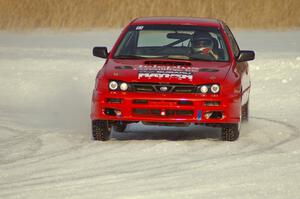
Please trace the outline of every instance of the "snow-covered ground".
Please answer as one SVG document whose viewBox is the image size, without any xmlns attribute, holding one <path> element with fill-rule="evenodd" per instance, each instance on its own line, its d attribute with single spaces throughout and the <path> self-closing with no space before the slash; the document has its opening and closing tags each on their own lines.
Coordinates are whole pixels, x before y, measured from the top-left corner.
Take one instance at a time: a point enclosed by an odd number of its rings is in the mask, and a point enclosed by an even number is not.
<svg viewBox="0 0 300 199">
<path fill-rule="evenodd" d="M 103 143 L 91 141 L 89 113 L 91 95 L 95 76 L 104 61 L 91 56 L 91 47 L 99 45 L 111 46 L 121 30 L 101 30 L 92 32 L 62 33 L 55 33 L 44 31 L 29 33 L 18 33 L 0 32 L 0 198 L 56 199 L 69 198 L 87 199 L 92 198 L 149 198 L 153 199 L 162 198 L 300 198 L 300 192 L 300 85 L 300 30 L 282 32 L 262 31 L 236 31 L 236 36 L 241 48 L 255 50 L 257 54 L 256 60 L 250 63 L 252 81 L 251 102 L 251 118 L 248 124 L 243 124 L 240 140 L 233 142 L 218 141 L 220 130 L 195 126 L 183 128 L 130 125 L 126 133 L 113 133 L 111 141 Z"/>
</svg>

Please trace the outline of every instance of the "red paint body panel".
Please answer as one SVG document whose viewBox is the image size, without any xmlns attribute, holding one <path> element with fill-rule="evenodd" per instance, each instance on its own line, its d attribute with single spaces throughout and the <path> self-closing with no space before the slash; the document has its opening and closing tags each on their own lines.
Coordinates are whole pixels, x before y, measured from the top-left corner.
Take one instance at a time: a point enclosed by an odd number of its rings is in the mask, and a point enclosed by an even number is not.
<svg viewBox="0 0 300 199">
<path fill-rule="evenodd" d="M 247 62 L 237 63 L 234 55 L 233 50 L 227 35 L 224 29 L 224 23 L 218 20 L 212 19 L 169 17 L 151 17 L 147 18 L 134 19 L 123 31 L 111 51 L 103 67 L 97 75 L 96 84 L 93 95 L 91 117 L 92 120 L 132 121 L 139 121 L 171 123 L 174 122 L 199 123 L 236 123 L 240 122 L 241 106 L 248 101 L 250 89 L 250 81 L 248 73 L 248 66 Z M 149 59 L 112 59 L 117 47 L 130 26 L 149 25 L 155 25 L 163 24 L 186 25 L 201 26 L 218 28 L 223 36 L 229 55 L 229 61 L 225 62 L 199 61 L 173 60 L 167 59 L 154 60 L 160 62 L 169 61 L 187 63 L 182 65 L 183 69 L 186 67 L 192 70 L 197 71 L 208 68 L 215 69 L 217 72 L 195 72 L 192 79 L 182 79 L 162 78 L 154 77 L 150 78 L 138 77 L 138 68 L 145 65 L 145 61 L 149 61 Z M 111 91 L 107 88 L 109 80 L 113 80 L 122 81 L 130 83 L 152 83 L 193 85 L 210 84 L 219 83 L 222 91 L 218 94 L 180 93 L 154 93 Z M 170 110 L 188 110 L 194 113 L 188 116 L 175 114 L 167 116 L 161 115 L 138 115 L 134 113 L 134 109 L 154 109 L 162 112 Z M 210 111 L 219 111 L 223 113 L 223 117 L 219 119 L 205 119 L 204 114 Z M 105 114 L 105 109 L 114 109 L 122 112 L 122 116 L 114 116 Z M 205 106 L 206 101 L 215 101 L 220 102 L 220 106 Z M 148 104 L 134 104 L 133 100 L 149 100 Z M 109 103 L 106 99 L 121 99 L 122 103 Z M 181 105 L 177 103 L 183 100 L 192 102 L 192 105 Z M 121 67 L 130 65 L 132 69 L 118 69 L 115 67 Z"/>
<path fill-rule="evenodd" d="M 215 80 L 209 78 L 212 76 L 210 72 L 195 73 L 192 81 L 180 80 L 176 79 L 176 82 L 174 82 L 175 80 L 165 79 L 154 78 L 148 79 L 146 78 L 142 80 L 137 79 L 138 75 L 138 69 L 140 65 L 145 65 L 146 59 L 142 59 L 131 61 L 133 60 L 115 59 L 110 59 L 106 64 L 105 75 L 113 80 L 115 78 L 119 80 L 134 82 L 151 82 L 170 83 L 185 83 L 196 84 L 215 83 Z M 231 63 L 227 62 L 218 62 L 200 61 L 202 62 L 196 61 L 188 61 L 192 66 L 185 66 L 198 70 L 210 68 L 217 69 L 218 71 L 213 73 L 213 75 L 216 79 L 221 80 L 225 79 L 226 75 L 230 69 Z M 121 66 L 128 66 L 128 65 L 132 66 L 134 70 L 121 70 L 115 68 Z M 165 59 L 163 60 L 156 59 L 157 62 L 162 61 L 169 61 Z"/>
<path fill-rule="evenodd" d="M 91 116 L 92 120 L 97 119 L 105 120 L 128 121 L 138 121 L 161 122 L 177 122 L 200 123 L 238 123 L 240 118 L 239 119 L 240 96 L 238 95 L 225 97 L 215 96 L 211 96 L 199 94 L 193 94 L 182 96 L 182 94 L 150 94 L 152 95 L 139 93 L 113 92 L 112 91 L 101 93 L 94 91 L 94 98 L 95 100 L 92 107 L 92 112 Z M 166 116 L 159 116 L 153 117 L 147 116 L 143 116 L 145 117 L 133 115 L 131 110 L 135 108 L 155 109 L 168 110 L 193 110 L 194 112 L 193 116 L 178 116 L 174 117 Z M 225 117 L 221 119 L 207 119 L 203 118 L 203 113 L 206 111 L 220 111 L 224 112 Z M 112 116 L 108 116 L 104 114 L 104 108 L 113 108 L 122 111 L 122 117 Z M 155 101 L 159 101 L 159 104 L 152 104 L 141 105 L 133 104 L 132 101 L 136 99 L 143 99 Z M 173 104 L 169 101 L 179 101 L 182 100 L 187 100 L 193 102 L 193 106 L 181 106 L 174 103 Z M 221 105 L 217 107 L 210 107 L 204 106 L 204 101 L 221 101 Z M 110 103 L 105 102 L 107 98 L 120 98 L 124 101 L 120 104 Z M 201 120 L 198 119 L 198 111 L 202 111 Z"/>
</svg>

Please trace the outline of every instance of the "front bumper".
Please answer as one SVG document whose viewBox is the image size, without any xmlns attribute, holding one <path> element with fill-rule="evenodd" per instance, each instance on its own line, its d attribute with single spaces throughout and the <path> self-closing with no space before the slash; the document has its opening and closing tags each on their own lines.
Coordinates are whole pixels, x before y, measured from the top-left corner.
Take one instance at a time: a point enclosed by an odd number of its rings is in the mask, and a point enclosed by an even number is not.
<svg viewBox="0 0 300 199">
<path fill-rule="evenodd" d="M 194 123 L 198 124 L 205 123 L 236 123 L 240 122 L 240 109 L 241 111 L 240 99 L 241 99 L 239 94 L 223 97 L 219 95 L 191 94 L 150 93 L 120 92 L 111 91 L 101 92 L 94 90 L 92 104 L 91 119 L 94 120 L 130 121 L 134 121 L 172 123 Z"/>
</svg>

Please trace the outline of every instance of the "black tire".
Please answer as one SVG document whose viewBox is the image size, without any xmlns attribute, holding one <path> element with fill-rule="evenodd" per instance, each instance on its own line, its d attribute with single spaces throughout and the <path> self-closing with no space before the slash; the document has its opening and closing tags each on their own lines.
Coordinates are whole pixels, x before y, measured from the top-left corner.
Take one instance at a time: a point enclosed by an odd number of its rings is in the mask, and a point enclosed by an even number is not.
<svg viewBox="0 0 300 199">
<path fill-rule="evenodd" d="M 231 125 L 226 125 L 222 127 L 221 138 L 224 141 L 234 141 L 238 139 L 239 137 L 240 132 L 239 125 L 240 124 L 229 124 Z"/>
<path fill-rule="evenodd" d="M 248 121 L 249 119 L 249 99 L 248 102 L 242 106 L 242 121 L 245 122 L 243 121 Z"/>
<path fill-rule="evenodd" d="M 113 130 L 117 132 L 124 132 L 127 126 L 127 123 L 122 122 L 118 122 L 118 123 L 113 125 Z"/>
<path fill-rule="evenodd" d="M 101 141 L 106 141 L 110 139 L 111 129 L 109 125 L 108 121 L 104 120 L 95 120 L 93 121 L 92 122 L 92 133 L 94 140 Z"/>
</svg>

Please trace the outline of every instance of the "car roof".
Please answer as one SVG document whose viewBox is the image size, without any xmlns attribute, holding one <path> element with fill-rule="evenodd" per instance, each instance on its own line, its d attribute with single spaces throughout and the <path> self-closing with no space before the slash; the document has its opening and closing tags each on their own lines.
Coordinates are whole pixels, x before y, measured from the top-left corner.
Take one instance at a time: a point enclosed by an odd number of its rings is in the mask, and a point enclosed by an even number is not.
<svg viewBox="0 0 300 199">
<path fill-rule="evenodd" d="M 222 21 L 217 19 L 206 18 L 186 17 L 145 17 L 143 18 L 138 18 L 134 20 L 129 24 L 132 25 L 178 25 L 193 25 L 198 26 L 215 27 L 219 28 L 222 27 Z"/>
</svg>

